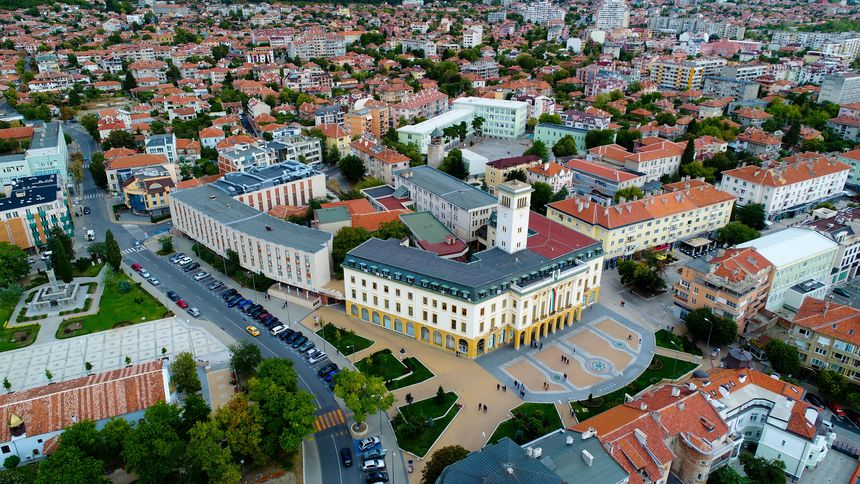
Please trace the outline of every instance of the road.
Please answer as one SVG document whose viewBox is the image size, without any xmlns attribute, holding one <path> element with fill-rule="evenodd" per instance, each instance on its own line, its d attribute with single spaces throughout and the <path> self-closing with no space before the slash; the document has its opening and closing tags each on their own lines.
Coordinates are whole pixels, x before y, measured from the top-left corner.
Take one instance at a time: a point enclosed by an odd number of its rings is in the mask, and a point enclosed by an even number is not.
<svg viewBox="0 0 860 484">
<path fill-rule="evenodd" d="M 227 308 L 218 296 L 208 291 L 204 284 L 198 283 L 175 267 L 166 259 L 148 250 L 135 251 L 135 242 L 142 242 L 151 235 L 169 229 L 170 222 L 140 226 L 125 226 L 113 222 L 109 215 L 110 205 L 120 201 L 105 195 L 104 191 L 95 186 L 89 170 L 85 170 L 81 200 L 75 202 L 74 211 L 79 212 L 81 207 L 87 205 L 92 213 L 75 218 L 76 230 L 76 252 L 79 256 L 87 254 L 82 228 L 93 228 L 97 235 L 97 241 L 102 241 L 106 230 L 112 231 L 123 252 L 125 263 L 140 263 L 163 282 L 159 290 L 174 289 L 191 305 L 198 308 L 204 317 L 222 328 L 236 340 L 253 342 L 259 346 L 264 357 L 280 357 L 294 360 L 301 387 L 314 396 L 318 409 L 317 415 L 325 414 L 339 408 L 331 391 L 317 376 L 314 370 L 279 341 L 265 333 L 257 338 L 251 337 L 245 330 L 246 323 L 238 312 Z M 320 472 L 324 483 L 347 484 L 362 482 L 359 459 L 355 458 L 356 464 L 346 469 L 341 466 L 338 453 L 340 448 L 353 446 L 347 424 L 340 424 L 314 434 L 311 445 L 315 444 L 320 466 Z M 65 124 L 64 129 L 80 146 L 87 160 L 101 148 L 79 124 Z M 307 310 L 291 304 L 290 309 L 291 321 L 299 320 L 307 314 Z"/>
</svg>

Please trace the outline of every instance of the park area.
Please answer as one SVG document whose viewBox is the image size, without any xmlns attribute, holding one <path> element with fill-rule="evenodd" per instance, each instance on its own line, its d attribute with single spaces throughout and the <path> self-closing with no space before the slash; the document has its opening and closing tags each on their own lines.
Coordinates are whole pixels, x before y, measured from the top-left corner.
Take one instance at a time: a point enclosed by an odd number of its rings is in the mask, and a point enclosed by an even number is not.
<svg viewBox="0 0 860 484">
<path fill-rule="evenodd" d="M 389 390 L 395 390 L 422 382 L 434 376 L 432 372 L 423 365 L 417 358 L 411 357 L 405 358 L 402 362 L 396 358 L 388 348 L 374 353 L 356 363 L 356 368 L 365 374 L 382 378 Z"/>
<path fill-rule="evenodd" d="M 360 336 L 351 330 L 345 330 L 337 327 L 330 323 L 324 323 L 321 329 L 316 333 L 333 346 L 342 354 L 346 356 L 350 355 L 368 348 L 373 344 L 373 341 Z"/>
<path fill-rule="evenodd" d="M 500 423 L 490 438 L 487 444 L 494 444 L 506 436 L 521 446 L 537 438 L 562 427 L 562 421 L 554 405 L 549 403 L 536 403 L 526 402 L 510 411 L 513 417 Z"/>
<path fill-rule="evenodd" d="M 459 397 L 453 392 L 446 392 L 440 387 L 438 393 L 433 397 L 399 407 L 398 412 L 393 421 L 393 426 L 400 448 L 419 457 L 424 457 L 432 446 L 445 430 L 460 410 L 460 406 L 456 404 Z"/>
<path fill-rule="evenodd" d="M 65 320 L 60 326 L 56 335 L 58 339 L 66 338 L 103 331 L 129 325 L 163 318 L 172 314 L 158 301 L 146 291 L 124 274 L 110 274 L 105 277 L 104 283 L 104 290 L 99 303 L 99 309 L 96 314 Z"/>
</svg>

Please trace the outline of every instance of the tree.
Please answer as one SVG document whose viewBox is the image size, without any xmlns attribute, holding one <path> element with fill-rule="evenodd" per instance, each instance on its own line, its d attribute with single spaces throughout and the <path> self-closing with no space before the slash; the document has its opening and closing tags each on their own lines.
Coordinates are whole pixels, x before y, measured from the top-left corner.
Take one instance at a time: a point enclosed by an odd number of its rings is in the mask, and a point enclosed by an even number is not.
<svg viewBox="0 0 860 484">
<path fill-rule="evenodd" d="M 122 260 L 122 256 L 120 248 L 111 230 L 107 230 L 105 236 L 105 253 L 106 260 L 110 267 L 115 271 L 119 271 Z"/>
<path fill-rule="evenodd" d="M 20 462 L 20 458 L 17 454 L 13 454 L 4 459 L 3 466 L 6 469 L 13 469 L 18 466 Z"/>
<path fill-rule="evenodd" d="M 641 139 L 642 135 L 641 131 L 635 130 L 619 130 L 616 136 L 616 143 L 629 151 L 633 151 L 636 141 Z"/>
<path fill-rule="evenodd" d="M 393 221 L 381 223 L 376 231 L 373 232 L 373 236 L 382 239 L 396 239 L 401 240 L 410 236 L 411 233 L 404 223 L 398 220 L 391 220 Z"/>
<path fill-rule="evenodd" d="M 240 380 L 246 380 L 255 374 L 258 367 L 262 361 L 262 355 L 259 347 L 251 342 L 243 341 L 229 346 L 231 357 L 230 361 L 232 369 L 236 372 L 237 376 Z"/>
<path fill-rule="evenodd" d="M 743 476 L 740 475 L 735 469 L 728 465 L 726 465 L 721 467 L 716 471 L 710 474 L 708 480 L 708 484 L 749 484 L 749 480 Z"/>
<path fill-rule="evenodd" d="M 586 149 L 590 149 L 596 147 L 614 143 L 615 133 L 613 130 L 589 130 L 586 134 Z"/>
<path fill-rule="evenodd" d="M 829 369 L 824 369 L 819 372 L 818 376 L 817 385 L 819 389 L 825 396 L 835 400 L 840 400 L 844 399 L 850 384 L 844 376 Z"/>
<path fill-rule="evenodd" d="M 88 113 L 83 115 L 80 119 L 80 123 L 95 140 L 98 141 L 100 137 L 98 128 L 98 124 L 99 118 L 95 113 Z"/>
<path fill-rule="evenodd" d="M 214 60 L 218 61 L 228 56 L 229 54 L 229 47 L 222 44 L 211 47 L 211 54 Z"/>
<path fill-rule="evenodd" d="M 796 146 L 800 139 L 801 125 L 799 121 L 795 120 L 791 125 L 789 129 L 786 133 L 782 140 L 783 144 L 787 147 L 791 147 Z"/>
<path fill-rule="evenodd" d="M 761 234 L 756 230 L 751 228 L 740 222 L 734 221 L 736 222 L 730 222 L 725 226 L 719 229 L 717 239 L 719 243 L 733 246 L 739 244 L 758 238 Z"/>
<path fill-rule="evenodd" d="M 434 452 L 422 471 L 421 484 L 435 484 L 438 478 L 446 467 L 463 459 L 469 455 L 469 451 L 459 445 L 453 445 L 440 448 Z"/>
<path fill-rule="evenodd" d="M 100 459 L 107 457 L 113 450 L 105 447 L 103 438 L 94 421 L 80 421 L 69 427 L 60 435 L 59 444 L 62 447 L 72 447 L 76 448 L 88 456 Z"/>
<path fill-rule="evenodd" d="M 535 140 L 532 146 L 523 153 L 523 155 L 533 155 L 538 156 L 541 160 L 546 161 L 549 159 L 549 151 L 546 146 L 544 142 L 540 140 Z"/>
<path fill-rule="evenodd" d="M 131 72 L 127 72 L 122 84 L 123 91 L 130 92 L 137 87 L 137 82 Z"/>
<path fill-rule="evenodd" d="M 575 139 L 570 135 L 565 135 L 556 142 L 552 149 L 553 152 L 556 157 L 562 157 L 576 155 L 577 153 L 577 147 Z"/>
<path fill-rule="evenodd" d="M 800 368 L 800 362 L 799 355 L 795 347 L 777 339 L 771 339 L 765 346 L 765 353 L 774 370 L 782 374 L 789 375 L 796 374 Z"/>
<path fill-rule="evenodd" d="M 89 165 L 89 169 L 94 181 L 95 185 L 103 189 L 107 187 L 107 178 L 104 161 L 104 157 L 103 153 L 99 152 L 92 155 L 92 158 Z"/>
<path fill-rule="evenodd" d="M 632 286 L 638 292 L 646 294 L 654 294 L 665 288 L 665 282 L 660 275 L 656 267 L 652 267 L 643 261 L 629 260 L 621 260 L 617 266 L 620 279 L 623 284 Z"/>
<path fill-rule="evenodd" d="M 133 430 L 131 424 L 123 418 L 116 417 L 109 420 L 100 432 L 103 442 L 104 448 L 112 454 L 110 461 L 116 459 L 121 460 L 124 445 L 129 435 Z"/>
<path fill-rule="evenodd" d="M 626 200 L 629 201 L 636 199 L 640 199 L 644 197 L 644 193 L 639 187 L 635 186 L 631 186 L 629 187 L 623 188 L 616 191 L 613 198 L 615 202 L 619 202 L 622 197 Z"/>
<path fill-rule="evenodd" d="M 108 150 L 112 148 L 125 148 L 133 150 L 136 150 L 137 144 L 132 133 L 124 130 L 112 130 L 105 141 L 103 141 L 102 146 L 104 150 Z"/>
<path fill-rule="evenodd" d="M 194 425 L 189 432 L 190 438 L 186 451 L 186 460 L 192 470 L 192 474 L 205 474 L 209 483 L 239 483 L 242 479 L 241 469 L 234 461 L 229 448 L 222 445 L 227 437 L 216 421 L 203 421 Z"/>
<path fill-rule="evenodd" d="M 60 484 L 72 482 L 89 483 L 108 483 L 104 476 L 104 462 L 89 456 L 75 447 L 71 446 L 66 447 L 60 446 L 54 453 L 39 465 L 36 484 Z"/>
<path fill-rule="evenodd" d="M 353 411 L 356 424 L 363 423 L 368 415 L 381 411 L 385 411 L 393 405 L 395 398 L 388 390 L 380 377 L 366 375 L 360 372 L 345 369 L 335 377 L 335 395 L 343 399 L 347 407 Z"/>
<path fill-rule="evenodd" d="M 505 175 L 505 181 L 518 180 L 523 182 L 527 182 L 527 176 L 524 170 L 520 169 L 516 169 L 509 172 Z"/>
<path fill-rule="evenodd" d="M 146 484 L 150 483 L 155 484 L 169 481 L 168 477 L 182 463 L 185 445 L 176 430 L 181 422 L 178 409 L 174 406 L 161 402 L 146 410 L 144 420 L 138 424 L 128 436 L 124 444 L 123 455 L 127 470 L 139 476 L 139 482 Z"/>
<path fill-rule="evenodd" d="M 472 120 L 472 126 L 473 130 L 478 137 L 481 137 L 483 134 L 483 124 L 485 121 L 484 117 L 478 116 Z"/>
<path fill-rule="evenodd" d="M 69 161 L 67 169 L 70 176 L 76 183 L 80 183 L 83 179 L 84 174 L 83 167 L 84 159 L 83 154 L 79 152 L 75 152 L 70 155 Z"/>
<path fill-rule="evenodd" d="M 299 449 L 303 439 L 314 432 L 315 412 L 314 398 L 310 393 L 303 391 L 291 391 L 269 378 L 256 377 L 250 381 L 248 394 L 250 399 L 259 403 L 264 417 L 264 428 L 268 434 L 277 438 L 265 440 L 263 445 L 270 455 L 279 449 L 287 453 L 291 453 Z"/>
<path fill-rule="evenodd" d="M 743 466 L 745 473 L 752 483 L 759 484 L 786 484 L 785 467 L 785 462 L 778 460 L 769 460 L 763 457 L 755 457 L 754 455 L 745 453 L 740 455 L 740 461 Z"/>
<path fill-rule="evenodd" d="M 688 140 L 681 157 L 681 161 L 680 162 L 681 166 L 687 165 L 693 163 L 695 160 L 695 144 L 693 140 Z"/>
<path fill-rule="evenodd" d="M 176 390 L 180 393 L 195 393 L 201 391 L 201 383 L 197 373 L 196 363 L 193 356 L 190 352 L 184 352 L 177 355 L 170 367 L 171 383 L 176 386 Z"/>
<path fill-rule="evenodd" d="M 66 250 L 66 246 L 58 236 L 52 232 L 49 241 L 49 245 L 51 252 L 52 267 L 57 277 L 67 283 L 71 282 L 74 276 L 74 269 L 71 262 L 71 257 Z"/>
<path fill-rule="evenodd" d="M 11 387 L 12 387 L 11 383 L 8 378 L 9 377 L 4 377 L 3 384 L 4 389 L 8 392 L 11 391 Z"/>
<path fill-rule="evenodd" d="M 695 340 L 702 341 L 708 341 L 709 337 L 711 346 L 723 346 L 737 341 L 737 326 L 736 322 L 729 318 L 714 315 L 709 308 L 700 308 L 690 312 L 683 318 L 691 335 Z"/>
<path fill-rule="evenodd" d="M 267 456 L 263 449 L 263 417 L 259 405 L 250 405 L 248 397 L 241 393 L 236 395 L 225 405 L 221 407 L 215 412 L 213 419 L 225 433 L 226 444 L 235 457 L 252 459 L 257 464 L 265 463 Z"/>
<path fill-rule="evenodd" d="M 748 204 L 740 206 L 735 205 L 734 215 L 734 219 L 756 230 L 763 230 L 766 226 L 765 222 L 766 218 L 765 208 L 763 204 Z"/>
<path fill-rule="evenodd" d="M 158 239 L 160 246 L 159 255 L 165 255 L 170 254 L 174 252 L 173 241 L 172 237 L 168 236 L 163 236 Z"/>
<path fill-rule="evenodd" d="M 191 428 L 199 422 L 208 421 L 211 413 L 211 409 L 206 401 L 198 394 L 191 394 L 186 397 L 182 403 L 180 435 L 187 436 Z"/>
<path fill-rule="evenodd" d="M 340 159 L 338 166 L 340 172 L 345 179 L 351 183 L 357 183 L 365 176 L 366 168 L 362 160 L 354 155 L 349 155 Z"/>
<path fill-rule="evenodd" d="M 27 254 L 19 247 L 13 244 L 6 242 L 0 242 L 0 286 L 6 287 L 17 282 L 30 271 L 30 267 L 27 258 Z"/>
<path fill-rule="evenodd" d="M 552 187 L 547 184 L 540 182 L 533 183 L 533 190 L 531 194 L 530 205 L 531 210 L 542 214 L 546 214 L 546 204 L 549 203 L 553 195 Z"/>
<path fill-rule="evenodd" d="M 452 149 L 449 153 L 442 161 L 439 167 L 439 170 L 461 180 L 465 180 L 469 175 L 469 168 L 462 155 L 462 151 L 459 149 Z"/>
<path fill-rule="evenodd" d="M 348 252 L 371 238 L 371 234 L 363 227 L 342 227 L 334 236 L 332 242 L 332 258 L 336 273 L 342 278 L 342 269 L 340 266 Z"/>
</svg>

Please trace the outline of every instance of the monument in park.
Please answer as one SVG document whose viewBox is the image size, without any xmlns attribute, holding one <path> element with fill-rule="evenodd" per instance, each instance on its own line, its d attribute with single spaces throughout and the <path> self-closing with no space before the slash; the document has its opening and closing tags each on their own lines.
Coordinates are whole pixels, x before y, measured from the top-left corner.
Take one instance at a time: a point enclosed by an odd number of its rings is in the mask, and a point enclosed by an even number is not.
<svg viewBox="0 0 860 484">
<path fill-rule="evenodd" d="M 53 269 L 49 267 L 47 274 L 49 281 L 47 285 L 37 290 L 36 294 L 29 304 L 28 314 L 39 314 L 64 310 L 76 306 L 79 285 L 73 282 L 67 283 L 58 282 Z"/>
</svg>

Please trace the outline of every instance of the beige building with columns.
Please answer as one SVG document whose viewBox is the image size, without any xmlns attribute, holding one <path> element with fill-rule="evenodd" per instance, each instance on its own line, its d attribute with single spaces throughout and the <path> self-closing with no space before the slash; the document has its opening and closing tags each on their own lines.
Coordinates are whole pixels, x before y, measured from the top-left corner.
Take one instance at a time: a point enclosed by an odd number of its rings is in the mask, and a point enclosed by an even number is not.
<svg viewBox="0 0 860 484">
<path fill-rule="evenodd" d="M 343 262 L 346 306 L 348 314 L 361 320 L 407 336 L 443 350 L 474 357 L 506 345 L 519 348 L 578 321 L 584 309 L 598 301 L 603 255 L 602 243 L 578 233 L 529 210 L 531 186 L 515 180 L 497 185 L 498 208 L 488 224 L 487 249 L 474 254 L 467 262 L 445 259 L 423 250 L 400 245 L 399 241 L 371 239 L 348 253 Z"/>
</svg>

